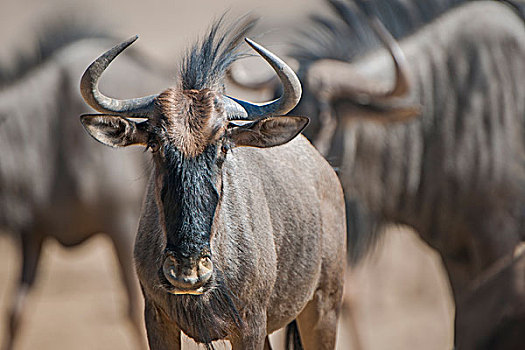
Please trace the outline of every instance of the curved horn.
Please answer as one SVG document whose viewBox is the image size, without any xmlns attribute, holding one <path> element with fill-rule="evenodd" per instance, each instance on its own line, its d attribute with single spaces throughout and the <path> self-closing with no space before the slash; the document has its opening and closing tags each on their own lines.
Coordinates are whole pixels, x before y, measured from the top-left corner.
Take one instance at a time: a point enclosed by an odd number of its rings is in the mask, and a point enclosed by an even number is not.
<svg viewBox="0 0 525 350">
<path fill-rule="evenodd" d="M 109 113 L 119 115 L 123 115 L 127 117 L 145 117 L 152 109 L 154 99 L 159 95 L 154 95 L 138 98 L 126 100 L 122 100 L 110 98 L 102 94 L 98 88 L 98 81 L 103 72 L 118 55 L 139 38 L 135 36 L 115 46 L 97 58 L 85 71 L 81 79 L 80 88 L 82 96 L 87 104 L 99 112 L 104 113 Z"/>
<path fill-rule="evenodd" d="M 237 118 L 240 119 L 249 119 L 251 120 L 271 115 L 283 115 L 287 113 L 295 107 L 301 98 L 302 90 L 300 82 L 298 78 L 294 72 L 287 64 L 274 54 L 252 40 L 245 38 L 246 42 L 261 56 L 270 64 L 277 74 L 283 86 L 283 93 L 281 97 L 272 101 L 265 103 L 253 103 L 227 96 L 225 96 L 225 104 L 229 119 Z M 235 104 L 230 103 L 235 101 Z"/>
<path fill-rule="evenodd" d="M 386 91 L 382 92 L 378 92 L 370 94 L 372 97 L 385 99 L 390 98 L 400 97 L 406 94 L 409 89 L 407 61 L 405 56 L 401 48 L 395 39 L 382 23 L 377 16 L 373 15 L 366 6 L 359 6 L 368 18 L 369 24 L 382 43 L 388 51 L 393 60 L 395 67 L 395 83 L 393 87 Z"/>
<path fill-rule="evenodd" d="M 374 80 L 365 77 L 350 63 L 328 59 L 322 59 L 315 62 L 310 66 L 307 77 L 309 86 L 313 91 L 329 99 L 346 98 L 353 96 L 366 103 L 374 101 L 381 102 L 389 99 L 402 97 L 408 94 L 410 86 L 408 76 L 408 64 L 405 56 L 401 48 L 397 42 L 384 26 L 377 16 L 373 15 L 366 5 L 360 2 L 357 2 L 361 10 L 366 14 L 370 26 L 390 55 L 394 63 L 395 69 L 395 79 L 394 83 L 391 87 Z"/>
</svg>

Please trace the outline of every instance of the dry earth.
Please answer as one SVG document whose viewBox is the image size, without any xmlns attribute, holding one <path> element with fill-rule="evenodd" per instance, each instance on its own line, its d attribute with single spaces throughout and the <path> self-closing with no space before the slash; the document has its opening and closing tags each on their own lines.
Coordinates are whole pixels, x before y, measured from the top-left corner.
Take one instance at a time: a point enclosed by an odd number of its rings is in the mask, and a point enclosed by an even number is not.
<svg viewBox="0 0 525 350">
<path fill-rule="evenodd" d="M 171 65 L 187 42 L 202 33 L 212 20 L 229 8 L 234 15 L 251 11 L 264 17 L 260 26 L 266 33 L 261 40 L 278 52 L 283 49 L 281 33 L 292 27 L 301 25 L 306 13 L 324 11 L 322 1 L 308 0 L 280 1 L 276 0 L 256 1 L 207 0 L 195 1 L 109 1 L 99 0 L 89 2 L 71 1 L 2 0 L 0 4 L 0 60 L 13 59 L 13 48 L 30 48 L 37 22 L 56 14 L 67 14 L 81 21 L 109 22 L 111 28 L 124 38 L 136 33 L 142 36 L 137 45 L 155 59 Z M 450 349 L 452 341 L 452 307 L 446 282 L 438 256 L 424 245 L 409 230 L 391 229 L 375 254 L 353 272 L 351 283 L 355 318 L 363 349 Z M 102 235 L 78 248 L 67 250 L 52 241 L 46 243 L 38 280 L 28 305 L 18 349 L 133 349 L 132 334 L 124 316 L 125 306 L 124 294 L 117 274 L 116 263 L 109 241 Z M 15 282 L 20 262 L 15 240 L 5 235 L 0 235 L 0 338 L 4 333 L 6 304 Z M 338 349 L 355 349 L 353 338 L 347 320 L 341 324 Z"/>
</svg>

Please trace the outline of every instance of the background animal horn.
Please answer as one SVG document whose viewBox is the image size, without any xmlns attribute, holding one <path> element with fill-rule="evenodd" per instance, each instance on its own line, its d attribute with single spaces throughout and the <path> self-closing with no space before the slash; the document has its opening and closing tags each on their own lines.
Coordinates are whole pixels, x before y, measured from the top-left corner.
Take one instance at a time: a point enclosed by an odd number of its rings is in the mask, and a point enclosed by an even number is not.
<svg viewBox="0 0 525 350">
<path fill-rule="evenodd" d="M 236 86 L 243 89 L 252 90 L 256 91 L 265 89 L 269 88 L 274 89 L 277 85 L 278 81 L 278 77 L 274 74 L 270 76 L 256 81 L 257 80 L 250 79 L 249 75 L 250 75 L 246 68 L 242 68 L 237 65 L 229 68 L 227 72 L 227 76 L 228 80 Z"/>
<path fill-rule="evenodd" d="M 283 61 L 274 54 L 252 40 L 245 38 L 246 42 L 263 58 L 267 61 L 277 74 L 283 86 L 283 93 L 281 97 L 272 101 L 265 103 L 253 103 L 227 96 L 225 96 L 225 105 L 229 119 L 247 119 L 252 120 L 271 115 L 282 115 L 286 114 L 294 108 L 301 98 L 302 90 L 300 82 L 294 71 Z"/>
<path fill-rule="evenodd" d="M 409 88 L 407 63 L 406 58 L 399 44 L 379 19 L 372 11 L 366 1 L 358 0 L 356 3 L 361 11 L 366 15 L 370 26 L 388 51 L 393 60 L 395 67 L 395 83 L 393 87 L 383 92 L 370 92 L 369 94 L 371 98 L 379 98 L 383 99 L 399 97 L 403 96 L 408 93 Z"/>
<path fill-rule="evenodd" d="M 358 97 L 359 101 L 366 104 L 374 102 L 384 103 L 393 98 L 399 98 L 405 96 L 409 93 L 409 86 L 407 62 L 401 47 L 384 26 L 363 1 L 356 1 L 361 11 L 365 13 L 369 24 L 389 53 L 393 60 L 395 67 L 395 80 L 393 86 L 387 86 L 382 82 L 363 76 L 351 63 L 328 59 L 322 59 L 315 62 L 309 67 L 307 79 L 309 87 L 313 93 L 328 101 L 340 98 L 347 98 Z"/>
<path fill-rule="evenodd" d="M 153 107 L 153 101 L 159 95 L 154 95 L 138 98 L 126 100 L 121 100 L 107 97 L 100 92 L 98 88 L 98 80 L 104 71 L 115 58 L 117 56 L 139 38 L 135 36 L 110 49 L 95 60 L 85 71 L 81 79 L 80 87 L 81 93 L 86 103 L 99 112 L 104 113 L 108 113 L 130 117 L 146 117 Z"/>
</svg>

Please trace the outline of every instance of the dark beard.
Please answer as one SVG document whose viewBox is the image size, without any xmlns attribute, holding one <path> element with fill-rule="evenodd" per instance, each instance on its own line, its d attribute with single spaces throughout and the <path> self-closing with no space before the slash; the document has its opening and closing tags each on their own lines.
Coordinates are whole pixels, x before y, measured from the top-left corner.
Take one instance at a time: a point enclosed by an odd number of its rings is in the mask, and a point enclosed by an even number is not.
<svg viewBox="0 0 525 350">
<path fill-rule="evenodd" d="M 171 312 L 170 317 L 180 328 L 183 332 L 197 342 L 205 344 L 207 349 L 214 349 L 211 342 L 216 340 L 223 339 L 232 334 L 235 329 L 237 331 L 243 328 L 243 323 L 236 305 L 236 300 L 235 296 L 231 294 L 223 279 L 222 274 L 219 270 L 215 270 L 215 274 L 212 283 L 212 287 L 207 290 L 203 295 L 196 296 L 190 295 L 173 295 L 168 298 Z"/>
</svg>

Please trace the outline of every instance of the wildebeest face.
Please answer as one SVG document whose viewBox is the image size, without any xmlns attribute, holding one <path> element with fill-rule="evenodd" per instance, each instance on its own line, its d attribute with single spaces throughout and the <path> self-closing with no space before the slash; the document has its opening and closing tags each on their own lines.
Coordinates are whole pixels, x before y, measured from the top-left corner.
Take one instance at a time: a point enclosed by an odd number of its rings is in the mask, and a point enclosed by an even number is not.
<svg viewBox="0 0 525 350">
<path fill-rule="evenodd" d="M 149 131 L 147 147 L 153 152 L 155 165 L 156 201 L 162 230 L 166 239 L 165 256 L 160 277 L 171 292 L 197 294 L 203 292 L 205 284 L 213 277 L 213 267 L 210 244 L 213 219 L 219 201 L 218 180 L 221 154 L 217 152 L 217 145 L 224 135 L 226 120 L 224 110 L 218 94 L 208 89 L 183 91 L 175 89 L 169 89 L 158 96 L 155 102 L 155 109 L 149 121 Z"/>
<path fill-rule="evenodd" d="M 284 144 L 296 136 L 309 123 L 306 117 L 283 116 L 264 118 L 253 121 L 231 121 L 227 118 L 220 94 L 208 89 L 200 90 L 182 90 L 171 88 L 162 93 L 156 98 L 154 111 L 147 121 L 138 123 L 120 116 L 102 115 L 82 115 L 82 122 L 88 132 L 97 140 L 107 145 L 115 147 L 137 144 L 145 146 L 152 151 L 155 167 L 155 191 L 160 225 L 165 237 L 164 261 L 160 275 L 168 291 L 175 294 L 202 294 L 213 280 L 213 261 L 211 243 L 215 213 L 220 200 L 221 166 L 229 149 L 237 146 L 268 147 Z"/>
</svg>

